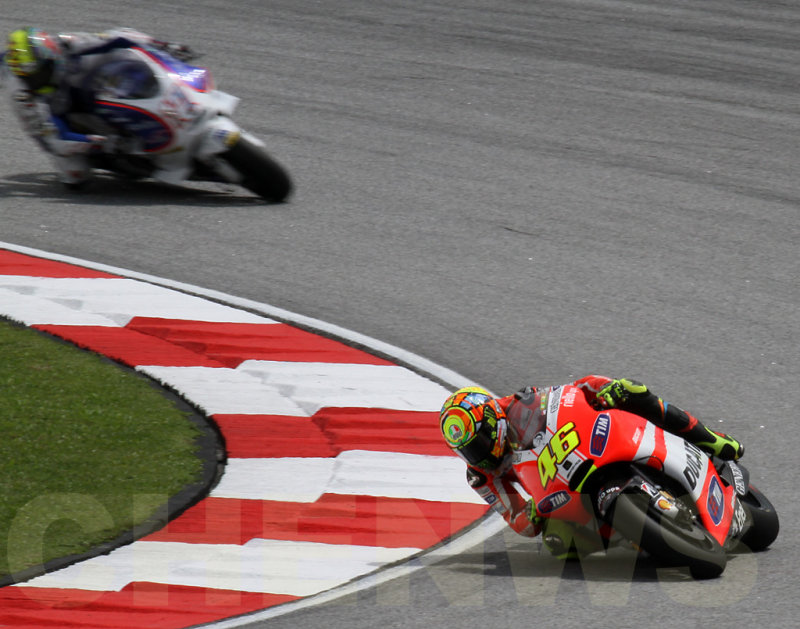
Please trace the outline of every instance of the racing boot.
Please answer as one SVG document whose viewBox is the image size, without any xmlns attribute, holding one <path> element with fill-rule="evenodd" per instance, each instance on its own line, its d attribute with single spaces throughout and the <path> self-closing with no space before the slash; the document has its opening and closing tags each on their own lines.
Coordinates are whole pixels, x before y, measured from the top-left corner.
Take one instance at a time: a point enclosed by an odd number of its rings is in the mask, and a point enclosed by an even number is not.
<svg viewBox="0 0 800 629">
<path fill-rule="evenodd" d="M 638 414 L 673 434 L 677 434 L 709 454 L 725 460 L 738 460 L 744 455 L 744 447 L 739 441 L 728 435 L 708 429 L 703 423 L 689 413 L 650 392 L 646 386 L 639 382 L 623 378 L 611 381 L 596 393 L 599 408 L 619 408 Z"/>
<path fill-rule="evenodd" d="M 711 430 L 696 420 L 697 424 L 687 431 L 681 434 L 683 438 L 697 446 L 702 450 L 721 459 L 737 461 L 744 455 L 744 446 L 739 441 L 727 434 L 720 432 Z"/>
</svg>

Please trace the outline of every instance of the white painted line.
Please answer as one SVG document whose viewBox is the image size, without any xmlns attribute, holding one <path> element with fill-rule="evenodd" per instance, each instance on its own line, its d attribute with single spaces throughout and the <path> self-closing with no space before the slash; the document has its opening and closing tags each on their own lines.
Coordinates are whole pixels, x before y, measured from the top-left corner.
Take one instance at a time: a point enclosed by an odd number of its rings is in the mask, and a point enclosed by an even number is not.
<svg viewBox="0 0 800 629">
<path fill-rule="evenodd" d="M 355 450 L 350 450 L 338 454 L 333 476 L 327 488 L 328 493 L 382 496 L 398 498 L 414 498 L 436 502 L 486 504 L 467 484 L 464 462 L 454 456 L 436 456 Z"/>
<path fill-rule="evenodd" d="M 25 584 L 30 587 L 49 588 L 72 588 L 95 591 L 119 591 L 130 582 L 148 582 L 227 590 L 308 596 L 342 584 L 381 565 L 399 560 L 419 552 L 418 548 L 389 548 L 277 540 L 254 539 L 243 545 L 215 544 L 190 544 L 170 542 L 140 542 L 119 549 L 112 553 L 38 578 Z"/>
<path fill-rule="evenodd" d="M 391 452 L 348 450 L 333 458 L 229 459 L 225 473 L 210 496 L 215 497 L 258 500 L 274 500 L 292 502 L 313 502 L 326 493 L 412 499 L 452 503 L 484 504 L 480 497 L 467 485 L 463 461 L 453 456 L 431 456 Z"/>
<path fill-rule="evenodd" d="M 0 288 L 0 311 L 10 319 L 29 326 L 40 324 L 51 324 L 93 326 L 118 327 L 117 322 L 105 316 L 79 310 L 67 303 L 58 303 L 4 288 Z"/>
<path fill-rule="evenodd" d="M 50 324 L 95 325 L 92 320 L 99 315 L 107 318 L 119 327 L 123 327 L 135 316 L 174 319 L 192 319 L 202 321 L 239 323 L 275 323 L 274 320 L 187 294 L 144 282 L 125 278 L 42 278 L 23 276 L 0 276 L 0 290 L 6 295 L 1 305 L 10 306 L 9 315 L 14 316 L 14 295 L 39 300 L 42 309 L 28 324 L 46 323 Z M 65 311 L 71 314 L 66 320 L 59 320 L 59 315 L 63 317 Z M 84 324 L 80 319 L 82 314 L 90 321 Z"/>
<path fill-rule="evenodd" d="M 210 414 L 278 414 L 310 417 L 324 407 L 380 408 L 409 411 L 437 411 L 449 392 L 444 387 L 400 366 L 338 363 L 315 363 L 247 360 L 235 369 L 193 366 L 138 366 L 138 370 L 174 388 Z"/>
<path fill-rule="evenodd" d="M 505 529 L 509 525 L 493 510 L 487 518 L 471 529 L 437 547 L 415 557 L 413 561 L 400 563 L 357 578 L 350 582 L 327 591 L 315 595 L 234 618 L 214 622 L 197 626 L 217 629 L 234 629 L 333 601 L 365 589 L 378 586 L 389 581 L 403 577 L 436 564 L 444 560 L 462 553 L 482 543 L 487 539 Z"/>
<path fill-rule="evenodd" d="M 322 407 L 345 407 L 378 408 L 413 411 L 438 411 L 449 393 L 447 389 L 403 367 L 390 365 L 296 362 L 280 362 L 248 360 L 238 366 L 236 370 L 249 374 L 278 389 L 304 408 L 308 415 L 312 415 Z"/>
<path fill-rule="evenodd" d="M 287 396 L 283 395 L 277 387 L 264 384 L 261 380 L 236 369 L 192 366 L 184 367 L 139 366 L 137 370 L 174 389 L 190 400 L 207 414 L 268 414 L 298 416 L 308 416 L 307 412 Z"/>
<path fill-rule="evenodd" d="M 211 492 L 210 497 L 255 500 L 269 500 L 289 502 L 313 503 L 322 495 L 332 476 L 335 464 L 335 458 L 307 458 L 237 459 L 228 459 L 224 474 L 218 484 Z"/>
</svg>

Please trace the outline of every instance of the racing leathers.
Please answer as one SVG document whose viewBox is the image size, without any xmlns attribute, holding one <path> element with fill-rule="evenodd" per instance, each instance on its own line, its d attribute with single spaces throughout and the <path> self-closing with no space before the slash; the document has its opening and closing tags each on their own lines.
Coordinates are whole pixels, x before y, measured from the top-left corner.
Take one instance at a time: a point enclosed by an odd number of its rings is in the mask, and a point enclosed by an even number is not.
<svg viewBox="0 0 800 629">
<path fill-rule="evenodd" d="M 532 449 L 537 433 L 545 430 L 547 395 L 557 387 L 539 388 L 527 387 L 515 394 L 495 399 L 505 412 L 508 424 L 508 443 L 505 455 L 497 468 L 490 470 L 470 465 L 467 469 L 467 480 L 471 487 L 502 516 L 512 529 L 521 535 L 532 537 L 547 529 L 550 523 L 544 514 L 537 513 L 535 504 L 524 497 L 515 486 L 519 483 L 512 466 L 513 451 Z M 616 380 L 604 376 L 590 375 L 571 383 L 584 394 L 587 403 L 598 409 L 614 407 L 637 414 L 665 430 L 678 435 L 707 451 L 723 458 L 737 459 L 743 454 L 743 447 L 731 437 L 711 431 L 694 417 L 676 406 L 667 403 L 640 383 L 626 379 Z M 549 542 L 545 534 L 545 543 L 555 555 L 559 555 L 563 549 Z"/>
<path fill-rule="evenodd" d="M 92 128 L 97 121 L 92 116 L 93 97 L 87 87 L 88 79 L 94 70 L 113 58 L 116 51 L 136 46 L 153 46 L 165 49 L 175 56 L 189 58 L 192 52 L 184 46 L 159 41 L 148 35 L 132 29 L 122 28 L 97 34 L 85 33 L 61 33 L 54 37 L 61 53 L 50 84 L 35 90 L 30 90 L 20 78 L 10 75 L 17 85 L 12 91 L 12 103 L 25 131 L 50 155 L 59 171 L 62 182 L 76 188 L 88 179 L 90 170 L 88 156 L 98 153 L 113 153 L 117 148 L 112 134 L 101 128 Z"/>
</svg>

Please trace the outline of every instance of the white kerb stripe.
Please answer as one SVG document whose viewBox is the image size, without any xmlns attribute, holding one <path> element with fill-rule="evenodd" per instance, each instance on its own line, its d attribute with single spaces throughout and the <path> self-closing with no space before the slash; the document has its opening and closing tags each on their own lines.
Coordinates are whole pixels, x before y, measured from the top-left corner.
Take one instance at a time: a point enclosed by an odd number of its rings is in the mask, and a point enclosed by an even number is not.
<svg viewBox="0 0 800 629">
<path fill-rule="evenodd" d="M 211 497 L 256 500 L 269 500 L 293 502 L 313 502 L 326 493 L 426 500 L 438 502 L 484 504 L 482 500 L 466 483 L 464 462 L 454 456 L 431 456 L 389 452 L 377 452 L 352 450 L 343 452 L 334 458 L 230 459 L 219 483 L 211 493 Z"/>
<path fill-rule="evenodd" d="M 450 392 L 440 385 L 406 368 L 394 365 L 354 364 L 247 360 L 238 366 L 237 370 L 251 375 L 272 386 L 277 387 L 312 415 L 321 407 L 349 407 L 378 408 L 415 411 L 438 411 Z"/>
<path fill-rule="evenodd" d="M 408 557 L 420 550 L 416 548 L 393 548 L 255 539 L 243 545 L 188 544 L 172 542 L 139 542 L 47 575 L 41 576 L 27 583 L 25 587 L 54 588 L 70 588 L 95 591 L 119 591 L 131 582 L 151 582 L 213 589 L 308 596 L 346 582 L 357 576 L 373 571 L 381 566 Z"/>
<path fill-rule="evenodd" d="M 102 317 L 113 323 L 107 324 L 123 327 L 135 316 L 237 323 L 275 323 L 274 320 L 197 297 L 140 281 L 124 278 L 42 278 L 22 276 L 0 276 L 0 293 L 5 295 L 0 305 L 0 311 L 14 318 L 15 304 L 9 297 L 15 295 L 37 300 L 42 305 L 38 315 L 27 310 L 25 323 L 30 325 L 39 324 L 98 325 L 97 316 Z"/>
<path fill-rule="evenodd" d="M 230 368 L 141 366 L 136 369 L 162 383 L 171 387 L 209 415 L 220 414 L 269 414 L 304 417 L 308 414 L 289 397 L 285 395 L 275 386 L 266 385 L 260 380 L 248 374 Z"/>
<path fill-rule="evenodd" d="M 403 367 L 388 365 L 254 361 L 250 360 L 237 368 L 141 366 L 136 368 L 157 380 L 174 388 L 210 414 L 279 414 L 299 416 L 311 416 L 323 407 L 380 408 L 407 411 L 438 411 L 449 392 L 442 386 Z"/>
<path fill-rule="evenodd" d="M 105 316 L 79 310 L 74 304 L 58 302 L 5 289 L 0 287 L 0 313 L 12 319 L 28 326 L 48 324 L 119 327 L 117 322 Z"/>
</svg>

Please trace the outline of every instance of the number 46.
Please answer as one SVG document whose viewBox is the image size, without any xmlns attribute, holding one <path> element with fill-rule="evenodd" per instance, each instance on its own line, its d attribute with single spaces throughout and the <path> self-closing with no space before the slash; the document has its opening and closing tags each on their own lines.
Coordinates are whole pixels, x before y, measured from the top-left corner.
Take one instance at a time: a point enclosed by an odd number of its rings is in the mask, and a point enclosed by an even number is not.
<svg viewBox="0 0 800 629">
<path fill-rule="evenodd" d="M 576 449 L 580 444 L 580 438 L 575 428 L 574 423 L 570 422 L 559 428 L 542 451 L 538 459 L 538 468 L 543 489 L 548 483 L 556 478 L 558 471 L 558 467 L 572 451 Z"/>
</svg>

